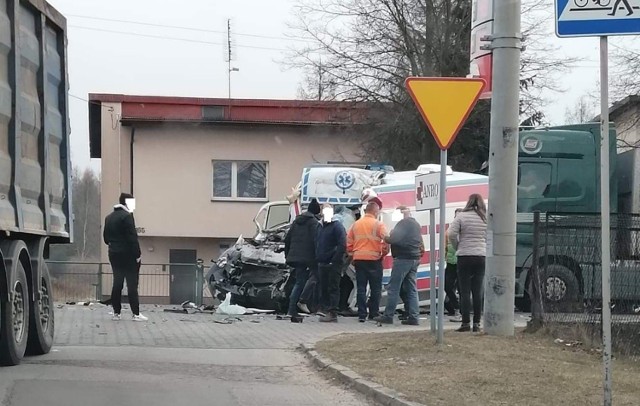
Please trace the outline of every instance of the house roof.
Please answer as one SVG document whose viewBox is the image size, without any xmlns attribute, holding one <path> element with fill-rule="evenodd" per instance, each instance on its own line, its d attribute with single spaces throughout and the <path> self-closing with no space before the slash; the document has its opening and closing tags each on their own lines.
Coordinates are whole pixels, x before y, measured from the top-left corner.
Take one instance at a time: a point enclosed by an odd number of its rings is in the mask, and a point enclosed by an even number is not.
<svg viewBox="0 0 640 406">
<path fill-rule="evenodd" d="M 615 121 L 615 117 L 624 112 L 628 108 L 633 105 L 640 103 L 640 95 L 630 95 L 621 100 L 614 103 L 609 109 L 609 113 L 610 121 Z M 591 121 L 596 122 L 600 122 L 600 113 Z"/>
<path fill-rule="evenodd" d="M 89 94 L 89 125 L 91 158 L 101 158 L 101 127 L 102 109 L 105 103 L 118 103 L 122 105 L 120 120 L 123 125 L 132 125 L 138 123 L 212 123 L 216 124 L 310 126 L 314 125 L 329 126 L 343 126 L 364 123 L 371 108 L 371 104 L 352 102 L 296 100 L 205 98 L 184 97 L 144 96 L 113 94 Z"/>
</svg>

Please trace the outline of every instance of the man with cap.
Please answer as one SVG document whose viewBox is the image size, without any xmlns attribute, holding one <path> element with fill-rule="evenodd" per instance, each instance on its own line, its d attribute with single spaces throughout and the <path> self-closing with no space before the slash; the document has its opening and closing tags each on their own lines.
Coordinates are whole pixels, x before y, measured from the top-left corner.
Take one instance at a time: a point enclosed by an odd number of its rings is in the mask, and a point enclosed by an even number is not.
<svg viewBox="0 0 640 406">
<path fill-rule="evenodd" d="M 316 273 L 317 268 L 316 253 L 316 242 L 318 230 L 320 224 L 317 217 L 320 213 L 320 206 L 316 199 L 313 199 L 305 212 L 297 216 L 293 222 L 285 238 L 285 252 L 286 263 L 293 268 L 295 279 L 295 283 L 289 299 L 289 306 L 288 313 L 292 318 L 298 316 L 298 302 L 311 273 Z"/>
<path fill-rule="evenodd" d="M 378 316 L 381 297 L 383 270 L 382 258 L 388 254 L 388 246 L 384 240 L 387 235 L 386 227 L 378 219 L 382 204 L 377 197 L 367 202 L 364 216 L 357 220 L 349 230 L 347 237 L 347 252 L 353 258 L 356 274 L 358 317 L 360 322 L 365 322 L 367 317 L 367 299 L 366 294 L 368 284 L 370 288 L 369 315 L 370 320 Z"/>
<path fill-rule="evenodd" d="M 113 273 L 113 286 L 111 296 L 111 300 L 113 308 L 113 320 L 121 320 L 121 301 L 123 286 L 126 279 L 129 301 L 134 321 L 145 321 L 149 319 L 139 312 L 139 303 L 138 290 L 139 272 L 141 261 L 141 252 L 133 214 L 134 199 L 132 195 L 127 193 L 121 193 L 118 204 L 114 206 L 113 212 L 106 216 L 103 233 L 104 242 L 108 245 L 108 253 Z"/>
<path fill-rule="evenodd" d="M 382 324 L 393 324 L 393 318 L 401 291 L 408 313 L 406 320 L 402 320 L 402 324 L 419 325 L 419 309 L 417 285 L 417 271 L 421 258 L 424 253 L 424 248 L 421 231 L 421 227 L 417 221 L 411 217 L 411 211 L 405 206 L 400 206 L 396 209 L 402 213 L 403 218 L 394 228 L 385 241 L 391 245 L 391 253 L 393 257 L 393 265 L 390 279 L 387 290 L 387 301 L 384 314 L 373 319 Z"/>
</svg>

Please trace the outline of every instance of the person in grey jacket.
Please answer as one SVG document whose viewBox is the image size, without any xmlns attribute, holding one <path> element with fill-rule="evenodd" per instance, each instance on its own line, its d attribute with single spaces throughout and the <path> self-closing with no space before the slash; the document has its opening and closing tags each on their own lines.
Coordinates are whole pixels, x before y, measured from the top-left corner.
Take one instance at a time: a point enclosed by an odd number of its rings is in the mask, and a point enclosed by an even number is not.
<svg viewBox="0 0 640 406">
<path fill-rule="evenodd" d="M 486 206 L 481 194 L 471 194 L 465 207 L 458 215 L 451 224 L 448 233 L 448 238 L 456 252 L 457 257 L 458 277 L 462 323 L 461 327 L 456 331 L 464 332 L 472 330 L 476 332 L 480 331 L 480 325 L 483 303 L 483 296 L 486 250 L 486 233 L 487 227 Z M 473 327 L 470 326 L 470 316 L 471 294 L 473 298 Z"/>
<path fill-rule="evenodd" d="M 391 245 L 391 251 L 393 258 L 393 263 L 390 280 L 387 289 L 388 293 L 386 307 L 383 315 L 373 319 L 380 324 L 393 324 L 398 299 L 402 297 L 407 313 L 407 319 L 400 322 L 405 325 L 419 325 L 419 302 L 417 286 L 417 271 L 420 264 L 420 260 L 424 253 L 424 247 L 420 225 L 411 215 L 410 209 L 404 205 L 397 208 L 404 217 L 384 240 Z"/>
</svg>

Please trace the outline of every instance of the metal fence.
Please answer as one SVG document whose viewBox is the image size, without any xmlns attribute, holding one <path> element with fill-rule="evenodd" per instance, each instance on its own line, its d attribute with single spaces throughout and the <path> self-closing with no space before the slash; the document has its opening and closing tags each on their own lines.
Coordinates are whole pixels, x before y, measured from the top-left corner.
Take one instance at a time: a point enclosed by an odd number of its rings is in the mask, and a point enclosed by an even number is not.
<svg viewBox="0 0 640 406">
<path fill-rule="evenodd" d="M 194 264 L 171 263 L 153 264 L 141 264 L 138 291 L 142 303 L 163 304 L 178 304 L 188 300 L 200 305 L 211 295 L 205 290 L 204 277 L 204 266 L 201 262 Z M 65 303 L 95 301 L 103 300 L 110 297 L 113 280 L 113 272 L 109 263 L 91 262 L 56 261 L 47 261 L 52 281 L 53 292 L 55 301 Z M 127 296 L 126 283 L 122 295 Z"/>
<path fill-rule="evenodd" d="M 541 220 L 536 216 L 534 227 L 534 258 L 538 258 L 531 268 L 530 289 L 533 305 L 533 319 L 571 339 L 578 345 L 600 346 L 602 319 L 601 225 L 599 214 L 588 213 L 571 215 L 549 213 Z M 640 355 L 640 261 L 640 214 L 611 214 L 611 287 L 612 309 L 612 340 L 614 351 L 622 355 Z"/>
</svg>

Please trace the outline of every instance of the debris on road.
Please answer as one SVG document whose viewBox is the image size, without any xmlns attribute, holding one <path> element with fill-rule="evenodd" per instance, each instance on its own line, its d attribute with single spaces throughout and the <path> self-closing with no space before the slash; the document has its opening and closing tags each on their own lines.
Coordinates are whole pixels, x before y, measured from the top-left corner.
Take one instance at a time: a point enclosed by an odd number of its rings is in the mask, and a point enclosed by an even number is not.
<svg viewBox="0 0 640 406">
<path fill-rule="evenodd" d="M 244 314 L 248 311 L 245 307 L 238 305 L 233 305 L 230 303 L 231 299 L 231 293 L 227 293 L 223 302 L 221 303 L 215 313 L 221 314 L 234 315 L 240 315 Z"/>
</svg>

